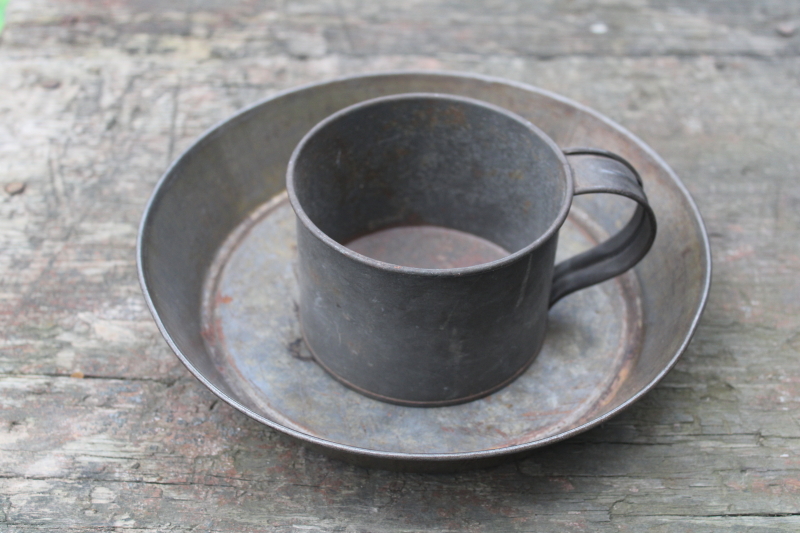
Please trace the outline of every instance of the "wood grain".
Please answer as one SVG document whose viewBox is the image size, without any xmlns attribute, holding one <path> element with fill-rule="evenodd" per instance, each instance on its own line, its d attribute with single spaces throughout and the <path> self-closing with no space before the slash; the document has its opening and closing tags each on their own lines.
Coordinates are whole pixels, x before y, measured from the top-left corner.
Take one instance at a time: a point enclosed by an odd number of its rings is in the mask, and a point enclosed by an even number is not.
<svg viewBox="0 0 800 533">
<path fill-rule="evenodd" d="M 571 2 L 322 1 L 218 0 L 12 0 L 0 42 L 0 184 L 25 183 L 22 193 L 0 193 L 0 530 L 7 531 L 505 531 L 798 531 L 800 522 L 800 144 L 800 34 L 781 36 L 776 25 L 800 20 L 800 5 L 792 0 L 713 2 L 622 0 Z M 708 306 L 695 339 L 675 369 L 643 401 L 605 425 L 518 462 L 487 470 L 448 475 L 401 474 L 353 467 L 328 459 L 240 415 L 209 393 L 178 363 L 154 326 L 138 287 L 134 254 L 137 225 L 146 200 L 165 167 L 204 130 L 241 107 L 284 88 L 346 74 L 401 68 L 465 70 L 528 82 L 579 100 L 620 122 L 655 148 L 681 176 L 706 218 L 714 256 L 714 280 Z"/>
</svg>

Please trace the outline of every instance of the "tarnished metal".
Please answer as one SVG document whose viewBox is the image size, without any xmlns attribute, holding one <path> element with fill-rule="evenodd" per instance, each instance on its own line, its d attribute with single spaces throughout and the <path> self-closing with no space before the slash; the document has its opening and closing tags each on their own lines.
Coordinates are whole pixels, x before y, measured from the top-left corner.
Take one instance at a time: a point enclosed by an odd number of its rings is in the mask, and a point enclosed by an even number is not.
<svg viewBox="0 0 800 533">
<path fill-rule="evenodd" d="M 483 466 L 574 435 L 605 420 L 633 403 L 660 380 L 687 346 L 705 303 L 710 282 L 710 255 L 707 237 L 696 207 L 678 178 L 652 150 L 619 126 L 583 106 L 539 89 L 498 79 L 451 73 L 391 73 L 347 78 L 288 91 L 250 107 L 209 131 L 175 162 L 156 187 L 141 223 L 138 246 L 139 272 L 146 299 L 167 342 L 193 374 L 222 399 L 249 416 L 333 456 L 363 464 L 398 469 L 433 470 Z M 398 406 L 372 400 L 341 386 L 314 363 L 301 341 L 296 302 L 294 216 L 282 191 L 286 166 L 293 148 L 312 126 L 339 109 L 369 98 L 407 92 L 433 92 L 469 96 L 504 107 L 533 122 L 561 146 L 593 146 L 620 154 L 638 170 L 659 223 L 659 233 L 648 255 L 627 274 L 562 299 L 551 309 L 543 350 L 528 371 L 509 386 L 485 398 L 457 406 L 423 409 Z M 631 217 L 629 208 L 609 209 L 606 195 L 578 196 L 560 234 L 557 259 L 562 261 L 614 233 Z"/>
<path fill-rule="evenodd" d="M 296 147 L 287 170 L 287 190 L 298 219 L 297 231 L 300 317 L 304 338 L 317 362 L 344 385 L 376 399 L 409 406 L 445 406 L 475 400 L 506 386 L 529 366 L 543 345 L 549 304 L 578 289 L 609 279 L 630 268 L 645 255 L 655 237 L 655 219 L 635 174 L 626 165 L 604 153 L 584 151 L 569 157 L 575 161 L 575 175 L 560 148 L 536 127 L 515 114 L 483 102 L 452 95 L 413 93 L 370 99 L 340 111 L 315 126 Z M 416 242 L 423 240 L 413 229 L 452 228 L 501 245 L 508 254 L 491 262 L 448 269 L 431 269 L 385 262 L 355 252 L 345 245 L 355 238 L 391 227 L 403 227 Z M 571 204 L 574 193 L 612 192 L 640 202 L 630 224 L 607 242 L 553 268 L 558 235 Z"/>
</svg>

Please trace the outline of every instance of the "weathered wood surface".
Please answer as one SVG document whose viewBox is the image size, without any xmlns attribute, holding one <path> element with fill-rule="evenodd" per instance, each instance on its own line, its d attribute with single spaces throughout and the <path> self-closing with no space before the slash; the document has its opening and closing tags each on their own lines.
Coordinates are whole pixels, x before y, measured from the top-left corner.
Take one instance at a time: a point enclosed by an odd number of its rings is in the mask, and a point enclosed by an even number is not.
<svg viewBox="0 0 800 533">
<path fill-rule="evenodd" d="M 800 5 L 795 0 L 676 2 L 657 0 L 444 2 L 237 0 L 11 0 L 0 44 L 0 183 L 25 183 L 0 195 L 0 530 L 287 531 L 800 531 L 800 100 Z M 532 83 L 584 102 L 625 125 L 654 147 L 682 177 L 706 218 L 715 258 L 714 283 L 706 312 L 693 343 L 675 369 L 644 399 L 610 423 L 520 461 L 493 469 L 453 475 L 400 474 L 352 467 L 326 458 L 242 416 L 207 392 L 178 362 L 159 335 L 139 292 L 134 255 L 137 225 L 144 203 L 167 164 L 202 131 L 246 104 L 284 88 L 337 75 L 398 68 L 452 69 L 492 74 Z"/>
</svg>

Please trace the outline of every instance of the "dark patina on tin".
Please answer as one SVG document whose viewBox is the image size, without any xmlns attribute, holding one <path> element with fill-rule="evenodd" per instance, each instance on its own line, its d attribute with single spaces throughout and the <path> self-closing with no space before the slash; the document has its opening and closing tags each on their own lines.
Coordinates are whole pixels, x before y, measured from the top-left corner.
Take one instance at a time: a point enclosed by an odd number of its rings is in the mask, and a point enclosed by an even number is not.
<svg viewBox="0 0 800 533">
<path fill-rule="evenodd" d="M 206 132 L 174 162 L 158 183 L 142 217 L 137 248 L 140 279 L 146 300 L 167 343 L 195 377 L 221 399 L 253 419 L 332 456 L 363 465 L 418 471 L 442 471 L 491 465 L 576 435 L 613 417 L 652 389 L 677 361 L 692 337 L 706 302 L 711 278 L 710 245 L 699 213 L 684 185 L 659 155 L 625 129 L 587 107 L 547 91 L 511 81 L 468 74 L 433 72 L 397 72 L 348 77 L 285 91 L 249 107 Z M 504 389 L 484 398 L 457 406 L 423 409 L 394 405 L 366 398 L 333 380 L 314 362 L 300 340 L 295 273 L 295 220 L 284 189 L 286 167 L 293 149 L 310 128 L 336 111 L 366 99 L 407 92 L 432 92 L 467 96 L 501 106 L 536 124 L 560 146 L 592 146 L 620 154 L 639 171 L 659 222 L 659 233 L 646 257 L 627 273 L 564 298 L 552 307 L 543 349 L 528 371 Z M 609 209 L 604 195 L 578 196 L 560 233 L 557 260 L 566 259 L 615 233 L 631 214 L 623 209 Z"/>
<path fill-rule="evenodd" d="M 420 93 L 395 95 L 362 102 L 335 113 L 316 126 L 298 143 L 287 169 L 288 196 L 298 217 L 299 303 L 304 337 L 316 360 L 337 379 L 357 391 L 380 400 L 411 406 L 444 406 L 475 400 L 504 387 L 528 368 L 544 343 L 548 307 L 568 294 L 623 273 L 645 256 L 655 238 L 656 222 L 635 170 L 618 156 L 595 150 L 573 151 L 567 158 L 553 141 L 531 123 L 497 106 L 464 97 Z M 508 254 L 487 263 L 456 268 L 421 268 L 385 262 L 353 251 L 345 245 L 358 237 L 393 227 L 454 229 L 501 246 Z M 559 230 L 566 219 L 574 193 L 611 192 L 639 202 L 632 219 L 620 233 L 599 246 L 554 267 Z"/>
</svg>

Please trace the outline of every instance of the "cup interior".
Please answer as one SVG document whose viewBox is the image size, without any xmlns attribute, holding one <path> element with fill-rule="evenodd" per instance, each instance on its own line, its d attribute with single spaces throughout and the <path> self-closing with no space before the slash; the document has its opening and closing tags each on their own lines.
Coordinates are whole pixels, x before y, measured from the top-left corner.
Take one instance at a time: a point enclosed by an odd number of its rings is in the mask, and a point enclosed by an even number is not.
<svg viewBox="0 0 800 533">
<path fill-rule="evenodd" d="M 562 155 L 552 142 L 527 121 L 500 108 L 470 99 L 440 95 L 409 94 L 380 98 L 354 105 L 327 118 L 310 131 L 295 150 L 290 167 L 287 184 L 295 204 L 319 230 L 335 241 L 343 245 L 373 232 L 401 226 L 436 226 L 465 232 L 487 240 L 513 253 L 533 243 L 555 223 L 568 197 L 568 183 Z"/>
</svg>

